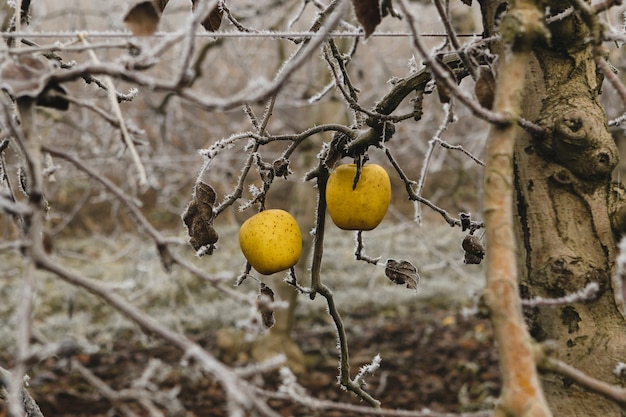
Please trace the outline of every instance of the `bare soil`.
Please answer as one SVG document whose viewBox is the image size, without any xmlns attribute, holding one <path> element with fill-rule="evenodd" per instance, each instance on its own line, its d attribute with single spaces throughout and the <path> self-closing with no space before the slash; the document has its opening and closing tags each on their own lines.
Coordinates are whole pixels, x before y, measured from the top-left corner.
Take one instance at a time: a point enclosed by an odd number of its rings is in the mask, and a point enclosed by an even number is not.
<svg viewBox="0 0 626 417">
<path fill-rule="evenodd" d="M 466 317 L 452 311 L 439 308 L 424 308 L 402 316 L 385 314 L 373 317 L 366 311 L 356 311 L 346 321 L 354 355 L 351 361 L 353 375 L 360 366 L 368 364 L 377 353 L 382 356 L 381 366 L 377 373 L 368 379 L 368 390 L 388 408 L 458 412 L 489 408 L 499 392 L 500 378 L 489 322 L 474 316 Z M 112 350 L 78 357 L 79 361 L 114 389 L 129 388 L 129 382 L 141 374 L 150 360 L 156 358 L 171 367 L 169 374 L 159 385 L 162 390 L 180 387 L 179 399 L 194 416 L 226 416 L 221 388 L 208 377 L 197 378 L 179 366 L 181 357 L 177 350 L 157 343 L 147 347 L 138 340 L 118 339 Z M 46 416 L 93 417 L 122 415 L 112 411 L 113 405 L 68 366 L 66 360 L 50 359 L 38 365 L 32 374 L 31 391 Z M 306 372 L 298 376 L 298 382 L 317 398 L 359 404 L 358 400 L 337 386 L 337 363 L 334 330 L 328 323 L 301 322 L 294 333 L 296 341 L 306 355 L 308 363 Z M 305 406 L 272 399 L 271 406 L 285 416 L 303 416 L 312 414 Z M 206 334 L 196 339 L 211 351 L 216 351 L 216 334 Z M 266 388 L 275 388 L 279 382 L 277 373 L 264 374 L 261 384 Z M 351 416 L 344 412 L 324 411 L 323 416 Z M 141 408 L 129 401 L 128 405 L 140 412 Z"/>
<path fill-rule="evenodd" d="M 368 234 L 365 242 L 368 255 L 410 260 L 418 268 L 421 279 L 416 291 L 392 284 L 384 275 L 384 268 L 353 260 L 353 235 L 329 229 L 323 270 L 325 282 L 332 288 L 342 315 L 349 340 L 352 377 L 378 354 L 382 357 L 381 367 L 367 379 L 367 391 L 380 400 L 384 408 L 454 412 L 491 408 L 499 393 L 500 379 L 489 321 L 477 316 L 462 314 L 463 308 L 472 305 L 471 296 L 483 286 L 480 266 L 463 265 L 460 244 L 464 234 L 450 227 L 421 229 L 409 224 L 388 227 Z M 68 336 L 94 347 L 72 357 L 114 390 L 129 389 L 157 359 L 158 377 L 151 380 L 151 390 L 158 391 L 178 390 L 176 396 L 192 416 L 227 416 L 221 386 L 193 366 L 182 365 L 181 352 L 145 335 L 92 295 L 68 286 L 56 277 L 45 275 L 38 278 L 38 295 L 34 317 L 34 335 L 52 341 Z M 179 273 L 164 273 L 154 248 L 135 239 L 120 236 L 114 239 L 57 241 L 57 260 L 82 271 L 89 276 L 106 281 L 119 293 L 166 325 L 183 332 L 229 365 L 238 366 L 250 363 L 252 355 L 222 350 L 218 344 L 218 337 L 224 329 L 232 329 L 250 314 L 192 277 Z M 319 296 L 314 302 L 303 296 L 297 307 L 293 339 L 305 355 L 306 371 L 297 375 L 298 381 L 315 398 L 364 405 L 361 401 L 337 385 L 338 363 L 335 329 Z M 51 357 L 33 365 L 29 370 L 30 390 L 46 417 L 121 416 L 120 404 L 114 404 L 78 372 L 67 358 Z M 223 229 L 220 256 L 193 260 L 210 272 L 233 282 L 243 263 L 233 236 L 236 231 Z M 12 303 L 6 302 L 0 309 L 0 364 L 8 368 L 12 365 L 13 340 Z M 352 416 L 345 412 L 326 410 L 316 413 L 305 406 L 280 400 L 271 400 L 271 406 L 285 416 Z M 13 265 L 0 291 L 5 300 L 15 300 L 20 290 L 20 262 L 5 256 L 6 265 Z M 255 377 L 254 383 L 267 389 L 276 389 L 280 383 L 277 370 Z M 148 415 L 133 399 L 122 403 L 141 416 Z M 238 291 L 255 294 L 258 284 L 247 281 Z M 190 251 L 184 244 L 180 251 Z"/>
</svg>

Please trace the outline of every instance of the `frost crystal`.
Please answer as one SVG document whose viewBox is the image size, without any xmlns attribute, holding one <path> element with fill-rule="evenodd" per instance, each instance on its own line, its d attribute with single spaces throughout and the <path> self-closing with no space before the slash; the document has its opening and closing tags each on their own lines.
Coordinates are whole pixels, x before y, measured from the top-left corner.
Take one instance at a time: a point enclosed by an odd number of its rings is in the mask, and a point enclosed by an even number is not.
<svg viewBox="0 0 626 417">
<path fill-rule="evenodd" d="M 613 370 L 613 373 L 617 376 L 621 378 L 622 378 L 626 377 L 626 363 L 620 362 L 619 361 Z"/>
<path fill-rule="evenodd" d="M 418 68 L 416 60 L 414 55 L 409 59 L 408 64 L 408 65 L 410 73 L 416 73 L 418 70 Z"/>
</svg>

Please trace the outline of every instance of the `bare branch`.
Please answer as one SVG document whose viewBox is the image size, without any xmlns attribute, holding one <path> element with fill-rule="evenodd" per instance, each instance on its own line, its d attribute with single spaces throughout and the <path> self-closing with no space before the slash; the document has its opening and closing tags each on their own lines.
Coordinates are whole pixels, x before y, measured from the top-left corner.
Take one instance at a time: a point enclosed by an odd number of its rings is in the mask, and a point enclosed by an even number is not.
<svg viewBox="0 0 626 417">
<path fill-rule="evenodd" d="M 380 257 L 373 258 L 367 255 L 364 251 L 364 246 L 362 236 L 362 231 L 360 230 L 355 232 L 355 237 L 356 241 L 355 252 L 354 252 L 356 260 L 362 260 L 373 265 L 377 265 L 380 260 Z"/>
<path fill-rule="evenodd" d="M 17 386 L 19 400 L 18 404 L 21 404 L 21 407 L 16 407 L 19 409 L 17 415 L 25 415 L 28 417 L 44 417 L 39 407 L 25 388 L 24 388 L 22 383 L 14 383 L 15 380 L 10 372 L 0 366 L 0 398 L 6 398 L 6 391 L 13 391 L 13 386 Z M 14 413 L 13 408 L 11 408 L 11 412 Z"/>
<path fill-rule="evenodd" d="M 486 145 L 483 206 L 487 246 L 492 254 L 498 255 L 486 257 L 486 278 L 485 299 L 490 311 L 490 319 L 493 326 L 503 378 L 502 397 L 496 411 L 497 416 L 511 415 L 540 417 L 553 415 L 547 405 L 536 368 L 531 339 L 523 317 L 518 289 L 518 255 L 514 227 L 514 165 L 514 150 L 517 134 L 517 126 L 513 124 L 494 124 L 490 130 Z M 538 19 L 541 13 L 533 4 L 516 5 L 510 14 L 519 20 L 519 34 L 515 44 L 509 45 L 511 52 L 501 59 L 494 103 L 494 107 L 517 119 L 521 111 L 521 98 L 526 81 L 525 76 L 529 63 L 533 43 L 540 38 L 545 29 Z"/>
<path fill-rule="evenodd" d="M 433 73 L 435 78 L 443 83 L 454 95 L 458 99 L 471 110 L 473 114 L 482 119 L 497 125 L 508 125 L 515 121 L 512 116 L 504 113 L 496 113 L 484 108 L 460 89 L 455 80 L 451 79 L 450 73 L 443 68 L 439 62 L 430 55 L 422 43 L 415 25 L 415 19 L 406 6 L 404 0 L 400 0 L 399 4 L 405 16 L 410 29 L 413 34 L 413 44 L 418 51 L 421 57 Z"/>
<path fill-rule="evenodd" d="M 546 352 L 542 352 L 538 361 L 538 365 L 542 371 L 558 374 L 570 380 L 584 388 L 590 391 L 601 395 L 613 401 L 623 408 L 626 408 L 626 389 L 622 387 L 606 383 L 593 377 L 558 359 L 548 356 Z"/>
<path fill-rule="evenodd" d="M 132 159 L 137 169 L 139 176 L 139 186 L 142 188 L 146 188 L 149 184 L 145 168 L 143 165 L 128 131 L 117 97 L 115 87 L 111 78 L 107 76 L 104 81 L 107 88 L 108 96 L 115 115 L 118 121 L 122 137 L 131 154 Z M 99 64 L 99 60 L 93 49 L 88 50 L 88 51 L 93 61 Z M 83 37 L 79 35 L 79 39 L 86 44 L 87 40 Z"/>
</svg>

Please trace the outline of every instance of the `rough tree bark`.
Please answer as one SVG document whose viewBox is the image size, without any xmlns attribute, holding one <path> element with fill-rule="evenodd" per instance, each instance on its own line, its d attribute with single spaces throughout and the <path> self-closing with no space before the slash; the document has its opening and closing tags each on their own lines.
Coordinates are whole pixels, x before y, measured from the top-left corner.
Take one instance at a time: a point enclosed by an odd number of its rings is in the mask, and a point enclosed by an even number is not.
<svg viewBox="0 0 626 417">
<path fill-rule="evenodd" d="M 610 383 L 619 383 L 612 371 L 618 362 L 626 360 L 626 324 L 623 317 L 622 301 L 611 282 L 616 252 L 616 242 L 624 227 L 624 193 L 621 186 L 611 183 L 611 173 L 618 163 L 617 148 L 608 130 L 606 116 L 598 100 L 602 79 L 597 70 L 594 58 L 594 46 L 589 41 L 590 29 L 578 12 L 547 26 L 551 34 L 549 43 L 535 45 L 527 77 L 521 116 L 546 128 L 547 135 L 536 138 L 520 130 L 515 145 L 516 234 L 520 288 L 523 297 L 559 297 L 579 291 L 592 282 L 598 283 L 600 289 L 595 299 L 556 307 L 536 306 L 525 311 L 531 334 L 538 341 L 552 340 L 556 345 L 555 356 L 594 377 Z M 624 412 L 612 402 L 582 389 L 564 378 L 551 374 L 545 374 L 542 381 L 550 408 L 555 416 L 623 416 Z M 502 9 L 502 1 L 482 1 L 486 25 L 493 24 L 495 14 Z M 551 14 L 562 12 L 573 4 L 567 2 L 549 2 Z M 493 34 L 493 26 L 486 26 L 485 34 Z M 541 10 L 549 9 L 542 3 Z"/>
</svg>

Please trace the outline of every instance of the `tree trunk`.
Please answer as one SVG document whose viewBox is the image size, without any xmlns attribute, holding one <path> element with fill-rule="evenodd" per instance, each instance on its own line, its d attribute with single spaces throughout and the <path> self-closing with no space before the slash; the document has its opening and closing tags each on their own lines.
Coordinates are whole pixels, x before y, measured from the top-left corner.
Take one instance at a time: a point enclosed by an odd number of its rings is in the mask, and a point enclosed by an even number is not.
<svg viewBox="0 0 626 417">
<path fill-rule="evenodd" d="M 597 296 L 593 300 L 556 306 L 536 306 L 525 310 L 532 336 L 539 341 L 553 340 L 557 345 L 555 356 L 592 376 L 610 383 L 620 382 L 612 372 L 618 362 L 626 359 L 626 329 L 621 302 L 612 285 L 617 236 L 624 228 L 620 216 L 624 201 L 622 188 L 611 182 L 611 173 L 618 163 L 617 148 L 608 130 L 606 116 L 597 99 L 601 85 L 593 55 L 593 47 L 587 41 L 589 30 L 576 13 L 560 22 L 550 25 L 552 45 L 535 49 L 533 64 L 529 74 L 523 108 L 523 117 L 547 129 L 546 137 L 537 137 L 521 132 L 515 147 L 517 238 L 519 251 L 520 290 L 524 298 L 542 297 L 554 298 L 577 292 L 594 281 L 600 286 Z M 549 405 L 555 416 L 580 417 L 624 415 L 620 408 L 610 401 L 588 392 L 557 375 L 544 375 L 543 383 Z M 563 9 L 552 6 L 553 14 Z"/>
</svg>

